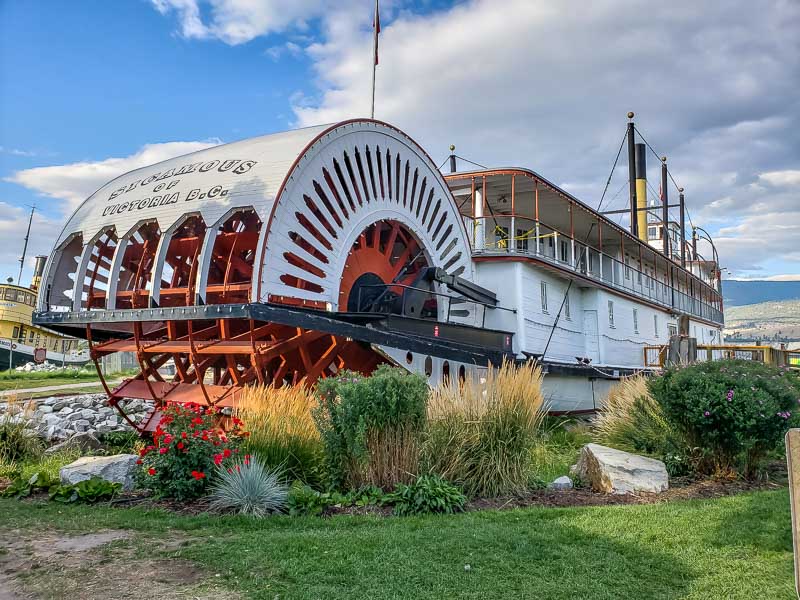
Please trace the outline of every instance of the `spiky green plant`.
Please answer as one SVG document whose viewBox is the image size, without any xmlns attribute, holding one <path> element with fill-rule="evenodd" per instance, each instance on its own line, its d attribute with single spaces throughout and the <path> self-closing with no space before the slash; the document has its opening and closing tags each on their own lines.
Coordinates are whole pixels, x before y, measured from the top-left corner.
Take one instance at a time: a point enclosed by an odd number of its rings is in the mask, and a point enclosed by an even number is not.
<svg viewBox="0 0 800 600">
<path fill-rule="evenodd" d="M 288 487 L 283 480 L 281 472 L 276 469 L 268 470 L 258 458 L 247 458 L 230 467 L 218 469 L 216 479 L 211 488 L 211 507 L 218 510 L 229 511 L 261 518 L 270 514 L 284 511 L 287 501 Z"/>
</svg>

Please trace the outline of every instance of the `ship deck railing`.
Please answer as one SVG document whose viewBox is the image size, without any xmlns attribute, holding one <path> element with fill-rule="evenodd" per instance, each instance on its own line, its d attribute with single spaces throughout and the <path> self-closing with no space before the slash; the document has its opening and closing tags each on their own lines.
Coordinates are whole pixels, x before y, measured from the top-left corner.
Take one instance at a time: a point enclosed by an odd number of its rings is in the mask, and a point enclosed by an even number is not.
<svg viewBox="0 0 800 600">
<path fill-rule="evenodd" d="M 800 368 L 800 351 L 780 349 L 771 346 L 757 345 L 706 345 L 702 344 L 697 346 L 696 362 L 704 362 L 735 359 L 752 361 L 779 367 Z M 648 345 L 643 348 L 645 368 L 664 368 L 667 361 L 668 345 Z"/>
<path fill-rule="evenodd" d="M 572 272 L 601 285 L 677 312 L 688 314 L 716 324 L 723 324 L 723 313 L 718 307 L 692 296 L 638 268 L 636 264 L 626 264 L 614 257 L 538 221 L 524 217 L 504 215 L 465 219 L 474 257 L 511 256 L 529 256 L 568 272 Z M 509 231 L 515 231 L 515 236 L 509 236 Z"/>
</svg>

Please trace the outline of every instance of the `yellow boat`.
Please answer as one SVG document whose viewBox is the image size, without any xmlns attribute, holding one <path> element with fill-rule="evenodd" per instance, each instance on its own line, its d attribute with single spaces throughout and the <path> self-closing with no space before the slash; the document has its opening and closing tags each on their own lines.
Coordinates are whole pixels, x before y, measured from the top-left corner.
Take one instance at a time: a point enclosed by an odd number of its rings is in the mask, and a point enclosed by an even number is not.
<svg viewBox="0 0 800 600">
<path fill-rule="evenodd" d="M 89 356 L 86 350 L 81 351 L 80 340 L 63 335 L 43 327 L 32 324 L 32 316 L 36 301 L 37 289 L 45 257 L 38 257 L 31 287 L 25 287 L 8 283 L 0 284 L 0 370 L 17 367 L 29 362 L 35 362 L 37 348 L 40 360 L 43 353 L 46 360 L 60 366 L 82 366 L 88 362 Z"/>
</svg>

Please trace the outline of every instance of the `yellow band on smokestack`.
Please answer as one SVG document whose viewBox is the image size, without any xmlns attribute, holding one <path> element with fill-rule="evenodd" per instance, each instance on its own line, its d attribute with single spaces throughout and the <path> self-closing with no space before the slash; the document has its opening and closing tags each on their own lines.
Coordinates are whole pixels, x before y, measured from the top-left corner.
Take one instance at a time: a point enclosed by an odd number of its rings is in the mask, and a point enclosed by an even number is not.
<svg viewBox="0 0 800 600">
<path fill-rule="evenodd" d="M 648 241 L 647 212 L 647 192 L 646 169 L 646 148 L 644 144 L 637 143 L 635 149 L 635 160 L 637 220 L 638 238 L 646 242 Z"/>
</svg>

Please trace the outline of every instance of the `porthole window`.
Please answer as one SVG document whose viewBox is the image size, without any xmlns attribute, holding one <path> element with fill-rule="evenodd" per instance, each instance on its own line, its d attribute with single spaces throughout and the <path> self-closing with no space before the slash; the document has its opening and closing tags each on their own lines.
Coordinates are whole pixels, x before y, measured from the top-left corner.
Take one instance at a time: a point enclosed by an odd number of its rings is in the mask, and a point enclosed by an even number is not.
<svg viewBox="0 0 800 600">
<path fill-rule="evenodd" d="M 408 365 L 412 364 L 413 360 L 413 355 L 411 352 L 407 352 L 406 357 L 406 361 Z"/>
<path fill-rule="evenodd" d="M 430 377 L 431 376 L 433 371 L 432 358 L 428 355 L 425 360 L 424 365 L 425 373 L 426 377 Z"/>
<path fill-rule="evenodd" d="M 442 384 L 448 384 L 450 380 L 450 366 L 448 361 L 445 361 L 442 366 Z"/>
<path fill-rule="evenodd" d="M 459 366 L 458 373 L 459 381 L 463 383 L 465 381 L 466 377 L 466 373 L 464 365 L 460 365 L 462 366 Z"/>
</svg>

